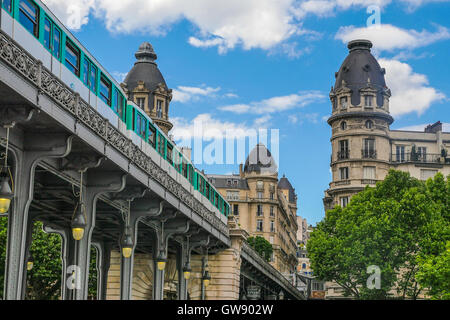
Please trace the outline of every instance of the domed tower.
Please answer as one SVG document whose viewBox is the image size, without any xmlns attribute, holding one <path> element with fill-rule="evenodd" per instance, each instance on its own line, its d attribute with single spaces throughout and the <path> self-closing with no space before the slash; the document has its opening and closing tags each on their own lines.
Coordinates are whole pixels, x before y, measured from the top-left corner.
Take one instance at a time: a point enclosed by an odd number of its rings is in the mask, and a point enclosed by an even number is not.
<svg viewBox="0 0 450 320">
<path fill-rule="evenodd" d="M 137 60 L 125 79 L 122 85 L 123 89 L 127 92 L 128 98 L 136 103 L 146 114 L 150 116 L 155 123 L 167 134 L 173 126 L 169 119 L 169 105 L 172 98 L 172 90 L 168 88 L 166 83 L 162 75 L 155 62 L 157 56 L 151 44 L 147 42 L 143 42 L 135 54 Z"/>
<path fill-rule="evenodd" d="M 329 189 L 325 193 L 324 204 L 326 211 L 338 204 L 344 207 L 348 204 L 352 195 L 364 189 L 366 185 L 374 186 L 376 181 L 384 179 L 389 169 L 390 153 L 389 127 L 394 121 L 389 112 L 389 101 L 391 93 L 385 83 L 385 72 L 371 53 L 372 43 L 367 40 L 355 40 L 348 43 L 349 54 L 343 63 L 339 71 L 335 74 L 336 80 L 335 86 L 331 88 L 330 97 L 332 105 L 332 116 L 328 119 L 328 123 L 332 128 L 332 155 L 331 159 L 332 179 Z"/>
</svg>

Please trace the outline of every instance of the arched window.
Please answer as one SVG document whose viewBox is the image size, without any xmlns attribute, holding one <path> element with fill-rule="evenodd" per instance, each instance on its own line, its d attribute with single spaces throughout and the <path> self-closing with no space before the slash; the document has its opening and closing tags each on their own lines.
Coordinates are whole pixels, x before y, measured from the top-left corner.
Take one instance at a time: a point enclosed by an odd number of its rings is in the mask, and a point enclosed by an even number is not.
<svg viewBox="0 0 450 320">
<path fill-rule="evenodd" d="M 306 269 L 306 263 L 303 263 L 302 265 L 302 269 Z"/>
<path fill-rule="evenodd" d="M 341 130 L 346 130 L 347 128 L 347 123 L 344 121 L 342 121 L 341 124 Z"/>
<path fill-rule="evenodd" d="M 373 127 L 373 121 L 369 120 L 367 120 L 365 124 L 366 128 L 368 129 L 372 129 Z"/>
</svg>

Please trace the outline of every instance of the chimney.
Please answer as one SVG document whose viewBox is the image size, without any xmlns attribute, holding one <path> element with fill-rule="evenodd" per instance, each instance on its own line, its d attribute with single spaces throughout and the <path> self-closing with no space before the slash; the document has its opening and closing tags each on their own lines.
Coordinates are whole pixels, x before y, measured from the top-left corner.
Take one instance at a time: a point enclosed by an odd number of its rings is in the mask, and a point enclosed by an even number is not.
<svg viewBox="0 0 450 320">
<path fill-rule="evenodd" d="M 431 125 L 428 125 L 425 129 L 425 133 L 433 133 L 442 132 L 442 123 L 439 121 Z"/>
<path fill-rule="evenodd" d="M 242 162 L 239 166 L 239 175 L 242 179 L 244 176 L 243 169 L 243 165 Z"/>
</svg>

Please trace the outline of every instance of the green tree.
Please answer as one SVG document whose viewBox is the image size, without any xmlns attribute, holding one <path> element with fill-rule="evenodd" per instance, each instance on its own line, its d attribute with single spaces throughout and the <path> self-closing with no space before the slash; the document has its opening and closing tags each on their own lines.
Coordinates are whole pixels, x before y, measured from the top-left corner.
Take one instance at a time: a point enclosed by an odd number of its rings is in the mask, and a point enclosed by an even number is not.
<svg viewBox="0 0 450 320">
<path fill-rule="evenodd" d="M 419 284 L 417 274 L 421 270 L 419 257 L 426 251 L 436 247 L 442 240 L 448 230 L 448 210 L 445 214 L 445 203 L 448 203 L 449 195 L 443 176 L 439 174 L 434 179 L 424 183 L 403 172 L 391 170 L 383 182 L 379 182 L 375 188 L 368 188 L 353 197 L 349 205 L 345 208 L 337 207 L 327 212 L 324 220 L 320 222 L 312 234 L 307 246 L 312 268 L 317 277 L 325 281 L 334 281 L 344 288 L 344 295 L 360 299 L 383 299 L 390 298 L 390 291 L 395 289 L 399 297 L 416 299 L 424 286 Z M 372 265 L 379 267 L 381 272 L 381 288 L 371 289 L 367 288 L 367 279 L 371 276 L 367 272 L 367 268 Z"/>
<path fill-rule="evenodd" d="M 250 237 L 246 240 L 252 248 L 262 257 L 267 261 L 269 262 L 271 259 L 273 251 L 273 248 L 269 241 L 267 241 L 264 237 L 258 236 L 254 237 Z"/>
<path fill-rule="evenodd" d="M 33 269 L 27 272 L 27 284 L 26 299 L 37 300 L 56 300 L 60 298 L 61 294 L 61 274 L 62 270 L 61 251 L 61 240 L 60 235 L 44 233 L 41 222 L 35 222 L 33 228 L 33 239 L 30 250 L 34 263 Z M 3 292 L 5 265 L 8 221 L 7 217 L 0 217 L 0 297 L 3 297 Z M 89 299 L 95 299 L 97 290 L 97 279 L 96 260 L 97 254 L 95 249 L 91 247 L 91 255 L 88 293 Z"/>
</svg>

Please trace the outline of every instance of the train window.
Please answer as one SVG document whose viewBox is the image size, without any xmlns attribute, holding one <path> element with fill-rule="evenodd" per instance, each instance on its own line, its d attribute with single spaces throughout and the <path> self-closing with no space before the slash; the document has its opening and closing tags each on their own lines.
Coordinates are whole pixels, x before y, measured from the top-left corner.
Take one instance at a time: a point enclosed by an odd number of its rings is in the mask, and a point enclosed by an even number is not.
<svg viewBox="0 0 450 320">
<path fill-rule="evenodd" d="M 163 156 L 165 155 L 165 141 L 164 137 L 160 134 L 158 134 L 158 151 L 162 157 Z"/>
<path fill-rule="evenodd" d="M 65 64 L 68 68 L 70 70 L 76 75 L 79 76 L 80 70 L 80 52 L 71 42 L 67 40 L 66 43 L 66 51 Z"/>
<path fill-rule="evenodd" d="M 215 195 L 215 199 L 214 203 L 215 201 L 215 205 L 218 209 L 219 207 L 219 197 L 217 193 Z"/>
<path fill-rule="evenodd" d="M 97 85 L 97 67 L 91 63 L 90 66 L 90 74 L 89 78 L 90 88 L 94 93 L 96 93 Z"/>
<path fill-rule="evenodd" d="M 136 110 L 135 128 L 135 132 L 142 137 L 145 138 L 146 128 L 146 121 L 145 117 L 138 112 Z"/>
<path fill-rule="evenodd" d="M 12 13 L 12 0 L 4 0 L 2 1 L 3 5 L 3 8 L 10 13 Z"/>
<path fill-rule="evenodd" d="M 209 198 L 210 196 L 210 187 L 209 183 L 206 182 L 205 195 L 205 196 Z"/>
<path fill-rule="evenodd" d="M 101 77 L 100 86 L 100 97 L 107 105 L 111 106 L 111 83 L 102 73 Z"/>
<path fill-rule="evenodd" d="M 39 37 L 39 30 L 38 26 L 39 16 L 39 9 L 36 4 L 29 0 L 20 0 L 19 5 L 19 20 L 22 25 L 31 33 L 36 37 Z"/>
<path fill-rule="evenodd" d="M 192 186 L 194 184 L 194 180 L 193 167 L 190 165 L 188 165 L 188 170 L 189 180 Z"/>
<path fill-rule="evenodd" d="M 58 59 L 60 59 L 61 45 L 61 32 L 54 24 L 53 27 L 53 55 Z"/>
<path fill-rule="evenodd" d="M 182 159 L 182 175 L 186 178 L 188 178 L 188 166 L 186 162 Z"/>
<path fill-rule="evenodd" d="M 172 145 L 168 143 L 167 146 L 167 161 L 172 164 L 173 164 L 173 147 Z"/>
<path fill-rule="evenodd" d="M 149 136 L 148 140 L 150 144 L 154 147 L 155 147 L 156 139 L 156 130 L 149 122 Z"/>
<path fill-rule="evenodd" d="M 116 89 L 115 92 L 115 98 L 114 105 L 113 109 L 115 112 L 119 117 L 119 118 L 123 120 L 124 110 L 124 98 L 122 94 Z"/>
<path fill-rule="evenodd" d="M 51 31 L 52 24 L 49 19 L 45 18 L 44 25 L 44 45 L 47 49 L 51 50 L 51 38 L 52 40 Z"/>
<path fill-rule="evenodd" d="M 89 86 L 89 73 L 90 75 L 89 68 L 90 64 L 89 60 L 85 58 L 84 60 L 83 67 L 83 81 L 86 86 Z"/>
</svg>

